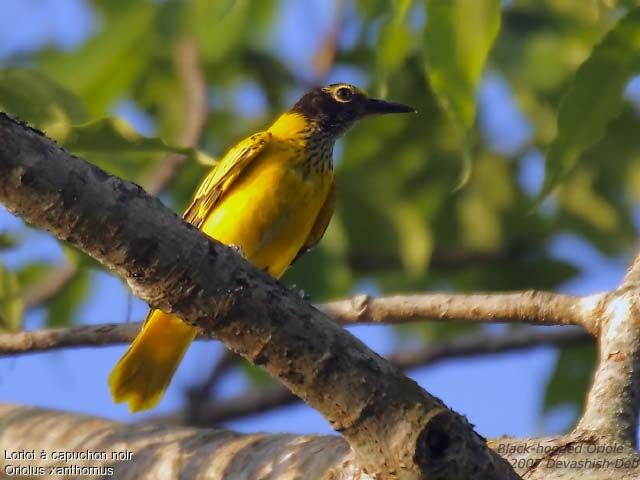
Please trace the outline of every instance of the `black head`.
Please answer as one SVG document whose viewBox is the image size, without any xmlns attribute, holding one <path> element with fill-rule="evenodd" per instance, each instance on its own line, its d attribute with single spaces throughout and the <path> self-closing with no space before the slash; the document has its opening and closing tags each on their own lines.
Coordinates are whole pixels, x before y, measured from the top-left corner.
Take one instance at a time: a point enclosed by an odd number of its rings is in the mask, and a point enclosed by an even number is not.
<svg viewBox="0 0 640 480">
<path fill-rule="evenodd" d="M 364 91 L 352 85 L 344 83 L 338 83 L 323 87 L 315 88 L 306 93 L 294 106 L 290 111 L 305 116 L 308 120 L 316 122 L 322 130 L 336 136 L 341 135 L 357 120 L 369 115 L 393 113 L 403 113 L 416 112 L 413 108 L 402 104 L 369 98 Z"/>
</svg>

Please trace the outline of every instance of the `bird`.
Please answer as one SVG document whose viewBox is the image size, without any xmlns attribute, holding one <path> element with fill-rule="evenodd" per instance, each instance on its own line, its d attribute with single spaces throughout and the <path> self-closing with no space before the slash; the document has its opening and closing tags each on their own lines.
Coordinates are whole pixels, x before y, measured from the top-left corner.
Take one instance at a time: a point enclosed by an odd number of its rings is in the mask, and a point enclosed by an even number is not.
<svg viewBox="0 0 640 480">
<path fill-rule="evenodd" d="M 319 242 L 328 226 L 334 210 L 336 192 L 332 158 L 334 144 L 356 121 L 373 115 L 416 112 L 411 106 L 369 97 L 365 91 L 346 82 L 310 89 L 286 112 L 279 116 L 268 129 L 252 135 L 233 146 L 212 169 L 198 188 L 182 218 L 210 237 L 233 248 L 254 266 L 267 271 L 273 277 L 280 278 L 290 265 Z M 109 384 L 112 397 L 116 403 L 126 402 L 133 413 L 153 408 L 161 399 L 197 330 L 174 315 L 155 309 L 151 309 L 139 333 L 109 375 Z"/>
</svg>

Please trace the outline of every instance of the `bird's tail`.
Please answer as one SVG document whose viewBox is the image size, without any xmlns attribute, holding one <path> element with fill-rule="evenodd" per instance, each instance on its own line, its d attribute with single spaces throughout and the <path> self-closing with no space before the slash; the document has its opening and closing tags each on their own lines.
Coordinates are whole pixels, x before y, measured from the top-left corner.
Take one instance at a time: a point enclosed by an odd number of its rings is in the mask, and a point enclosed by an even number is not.
<svg viewBox="0 0 640 480">
<path fill-rule="evenodd" d="M 158 310 L 152 310 L 149 314 L 142 329 L 124 355 L 110 373 L 109 384 L 112 396 L 116 403 L 127 402 L 132 412 L 149 409 L 157 404 L 168 386 L 175 371 L 188 347 L 196 335 L 196 329 L 186 324 L 177 317 Z"/>
</svg>

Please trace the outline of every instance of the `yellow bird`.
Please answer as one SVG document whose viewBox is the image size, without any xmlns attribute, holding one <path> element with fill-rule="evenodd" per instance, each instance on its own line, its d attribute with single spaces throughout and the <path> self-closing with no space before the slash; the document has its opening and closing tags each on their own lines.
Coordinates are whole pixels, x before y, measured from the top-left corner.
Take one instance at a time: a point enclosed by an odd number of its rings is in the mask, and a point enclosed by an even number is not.
<svg viewBox="0 0 640 480">
<path fill-rule="evenodd" d="M 341 83 L 310 90 L 287 112 L 281 115 L 268 130 L 252 135 L 231 149 L 205 179 L 183 217 L 209 236 L 227 245 L 235 247 L 248 261 L 277 278 L 302 254 L 317 244 L 325 232 L 333 212 L 335 200 L 334 174 L 332 168 L 332 152 L 335 141 L 359 119 L 374 114 L 415 112 L 410 106 L 370 98 L 361 90 L 349 84 Z M 128 402 L 131 412 L 153 408 L 161 398 L 184 354 L 196 335 L 196 330 L 177 317 L 158 310 L 151 310 L 142 329 L 108 377 L 114 402 Z"/>
</svg>

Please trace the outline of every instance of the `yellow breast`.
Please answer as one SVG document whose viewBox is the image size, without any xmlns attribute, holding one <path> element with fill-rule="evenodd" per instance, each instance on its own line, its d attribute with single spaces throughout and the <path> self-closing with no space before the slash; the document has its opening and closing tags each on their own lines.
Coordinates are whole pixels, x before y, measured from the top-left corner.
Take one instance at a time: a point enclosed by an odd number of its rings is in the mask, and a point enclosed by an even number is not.
<svg viewBox="0 0 640 480">
<path fill-rule="evenodd" d="M 252 162 L 235 182 L 203 224 L 202 229 L 206 234 L 226 244 L 239 247 L 246 259 L 258 267 L 268 270 L 275 277 L 281 276 L 304 244 L 321 208 L 333 179 L 333 174 L 330 169 L 323 170 L 305 169 L 305 150 L 292 143 L 274 138 L 269 146 Z"/>
</svg>

